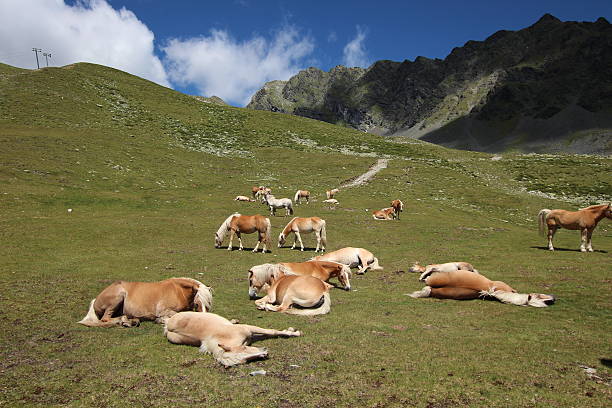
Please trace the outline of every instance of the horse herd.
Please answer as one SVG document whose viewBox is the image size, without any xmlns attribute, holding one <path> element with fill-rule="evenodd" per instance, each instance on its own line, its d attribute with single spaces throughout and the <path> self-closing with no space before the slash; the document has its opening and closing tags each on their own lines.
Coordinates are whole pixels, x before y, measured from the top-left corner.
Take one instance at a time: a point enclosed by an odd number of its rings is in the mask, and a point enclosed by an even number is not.
<svg viewBox="0 0 612 408">
<path fill-rule="evenodd" d="M 212 290 L 203 283 L 191 278 L 172 278 L 157 282 L 135 282 L 117 281 L 107 287 L 91 302 L 87 315 L 79 323 L 92 327 L 136 327 L 142 319 L 164 324 L 164 334 L 171 343 L 198 346 L 202 352 L 210 353 L 218 362 L 227 367 L 267 357 L 267 349 L 250 346 L 252 342 L 263 338 L 300 336 L 301 332 L 291 328 L 284 330 L 267 329 L 232 321 L 210 312 L 212 305 Z M 303 262 L 267 263 L 251 267 L 248 272 L 249 296 L 259 310 L 305 315 L 329 314 L 331 308 L 330 288 L 338 287 L 329 280 L 336 277 L 342 289 L 350 291 L 351 268 L 357 268 L 357 274 L 383 269 L 373 253 L 363 248 L 346 247 L 329 253 L 324 253 L 327 245 L 325 220 L 317 217 L 300 218 L 296 216 L 287 224 L 278 237 L 278 248 L 282 247 L 291 233 L 295 235 L 292 250 L 299 241 L 300 249 L 304 250 L 301 234 L 315 232 L 317 240 L 316 252 L 321 254 Z M 419 280 L 426 284 L 424 288 L 409 295 L 414 298 L 429 297 L 444 299 L 492 299 L 515 305 L 545 307 L 555 302 L 554 296 L 540 293 L 521 294 L 504 282 L 489 280 L 467 262 L 450 262 L 423 266 L 416 263 L 408 271 L 420 274 Z M 605 217 L 612 219 L 611 204 L 588 207 L 575 212 L 542 209 L 538 216 L 540 228 L 548 227 L 549 250 L 553 250 L 552 237 L 558 228 L 582 229 L 581 251 L 592 251 L 591 235 L 598 222 Z M 215 247 L 220 248 L 229 232 L 228 250 L 232 250 L 232 241 L 235 234 L 239 239 L 239 250 L 243 249 L 241 234 L 258 232 L 258 242 L 252 252 L 257 252 L 261 243 L 263 254 L 271 244 L 271 224 L 269 218 L 259 215 L 248 216 L 235 213 L 225 219 L 215 234 Z M 240 201 L 254 201 L 259 198 L 270 207 L 272 215 L 276 205 L 286 208 L 288 214 L 293 212 L 292 206 L 275 199 L 267 187 L 252 187 L 252 197 Z M 392 200 L 391 207 L 372 212 L 374 219 L 385 220 L 398 219 L 404 204 L 399 200 Z M 310 192 L 299 189 L 293 199 L 309 202 Z M 329 190 L 325 194 L 331 200 L 339 190 Z"/>
</svg>

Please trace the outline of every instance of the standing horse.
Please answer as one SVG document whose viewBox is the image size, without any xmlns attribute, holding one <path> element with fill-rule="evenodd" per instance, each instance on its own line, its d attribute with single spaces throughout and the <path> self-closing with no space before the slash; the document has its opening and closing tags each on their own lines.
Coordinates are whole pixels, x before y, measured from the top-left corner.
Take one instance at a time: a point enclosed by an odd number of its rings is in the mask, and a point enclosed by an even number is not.
<svg viewBox="0 0 612 408">
<path fill-rule="evenodd" d="M 391 206 L 395 211 L 395 216 L 399 221 L 400 217 L 400 212 L 402 212 L 404 207 L 403 203 L 401 200 L 397 199 L 391 202 Z"/>
<path fill-rule="evenodd" d="M 228 231 L 230 231 L 230 236 L 228 250 L 232 251 L 232 243 L 234 234 L 237 235 L 239 242 L 239 250 L 243 250 L 241 237 L 241 233 L 249 234 L 258 231 L 258 243 L 252 251 L 257 253 L 260 243 L 263 243 L 262 253 L 266 253 L 266 245 L 271 246 L 271 224 L 269 218 L 259 215 L 249 216 L 236 213 L 229 216 L 221 225 L 215 235 L 215 248 L 220 248 Z"/>
<path fill-rule="evenodd" d="M 358 268 L 357 274 L 364 274 L 368 269 L 375 270 L 383 270 L 383 267 L 379 266 L 378 260 L 371 252 L 365 249 L 361 248 L 346 247 L 339 250 L 313 257 L 311 260 L 318 261 L 328 261 L 337 262 L 349 266 L 349 268 L 357 267 Z"/>
<path fill-rule="evenodd" d="M 544 233 L 544 225 L 546 225 L 548 230 L 547 234 L 548 240 L 548 249 L 554 251 L 552 240 L 557 229 L 562 228 L 573 230 L 581 230 L 581 241 L 580 252 L 593 252 L 592 244 L 591 240 L 593 231 L 599 222 L 604 218 L 612 219 L 612 211 L 611 204 L 605 204 L 601 205 L 593 205 L 575 212 L 558 209 L 553 210 L 547 209 L 543 209 L 538 213 L 539 229 L 542 234 Z"/>
<path fill-rule="evenodd" d="M 300 332 L 292 328 L 282 331 L 261 328 L 256 326 L 241 324 L 235 324 L 223 317 L 212 313 L 181 312 L 176 314 L 167 321 L 164 328 L 164 334 L 172 344 L 185 344 L 200 347 L 200 351 L 212 354 L 217 361 L 227 367 L 248 362 L 257 359 L 266 358 L 268 353 L 265 348 L 250 347 L 251 341 L 274 337 L 290 337 L 301 336 Z"/>
<path fill-rule="evenodd" d="M 261 186 L 253 186 L 252 189 L 252 195 L 254 199 L 258 196 L 260 191 L 265 187 Z"/>
<path fill-rule="evenodd" d="M 338 189 L 331 189 L 326 191 L 326 195 L 327 199 L 333 199 L 334 197 L 339 191 Z"/>
<path fill-rule="evenodd" d="M 276 209 L 281 208 L 285 208 L 286 212 L 285 216 L 293 215 L 292 201 L 288 198 L 277 199 L 272 195 L 268 193 L 264 196 L 263 201 L 270 209 L 270 215 L 274 216 Z"/>
<path fill-rule="evenodd" d="M 442 299 L 446 299 L 465 300 L 489 297 L 503 302 L 517 305 L 539 307 L 546 307 L 555 301 L 554 296 L 543 294 L 519 294 L 511 287 L 505 283 L 500 281 L 492 281 L 479 274 L 464 270 L 457 270 L 450 272 L 434 272 L 425 279 L 426 286 L 421 290 L 411 293 L 410 296 L 416 298 L 432 297 Z"/>
<path fill-rule="evenodd" d="M 253 266 L 249 271 L 249 296 L 252 300 L 256 298 L 257 292 L 269 287 L 276 280 L 283 276 L 291 275 L 313 276 L 327 283 L 332 278 L 336 277 L 343 286 L 343 289 L 349 291 L 351 287 L 350 282 L 351 271 L 348 266 L 334 262 L 324 261 L 305 261 L 307 262 L 291 263 L 265 264 Z"/>
<path fill-rule="evenodd" d="M 309 203 L 310 192 L 306 190 L 298 190 L 295 195 L 294 197 L 294 201 L 297 205 L 298 204 L 300 203 L 300 199 L 305 199 L 308 205 Z"/>
<path fill-rule="evenodd" d="M 295 236 L 293 245 L 290 249 L 294 249 L 297 241 L 299 240 L 302 252 L 304 248 L 300 233 L 310 233 L 315 232 L 317 240 L 317 246 L 314 252 L 318 252 L 320 247 L 323 253 L 327 244 L 326 239 L 326 221 L 316 217 L 303 218 L 295 217 L 287 224 L 279 236 L 278 243 L 278 247 L 281 248 L 285 242 L 289 234 L 294 233 Z"/>
<path fill-rule="evenodd" d="M 195 279 L 187 278 L 171 278 L 157 282 L 138 282 L 116 281 L 104 289 L 96 298 L 91 301 L 87 315 L 78 323 L 91 327 L 109 327 L 114 326 L 131 327 L 139 325 L 140 320 L 153 320 L 158 323 L 162 322 L 176 313 L 182 311 L 195 310 L 199 312 L 208 311 L 212 308 L 212 298 L 211 289 Z"/>
</svg>

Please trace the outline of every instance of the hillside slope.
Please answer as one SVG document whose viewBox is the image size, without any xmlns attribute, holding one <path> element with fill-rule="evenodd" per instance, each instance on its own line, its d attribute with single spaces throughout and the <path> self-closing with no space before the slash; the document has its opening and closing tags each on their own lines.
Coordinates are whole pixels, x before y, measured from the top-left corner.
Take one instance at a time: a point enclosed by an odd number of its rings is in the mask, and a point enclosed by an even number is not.
<svg viewBox="0 0 612 408">
<path fill-rule="evenodd" d="M 414 61 L 376 61 L 369 69 L 337 67 L 327 72 L 312 68 L 302 71 L 288 81 L 275 81 L 268 84 L 253 96 L 248 108 L 283 112 L 346 125 L 376 134 L 408 136 L 455 148 L 494 152 L 501 152 L 505 150 L 610 154 L 612 150 L 612 78 L 609 73 L 612 65 L 612 25 L 602 17 L 595 22 L 563 22 L 547 14 L 532 26 L 518 31 L 499 31 L 483 41 L 469 41 L 462 47 L 456 48 L 443 60 L 419 57 Z"/>
<path fill-rule="evenodd" d="M 594 253 L 578 253 L 579 237 L 576 231 L 559 231 L 554 241 L 558 250 L 551 254 L 537 230 L 536 215 L 541 208 L 573 208 L 612 200 L 612 159 L 594 156 L 521 154 L 493 155 L 455 150 L 405 138 L 385 138 L 297 116 L 228 107 L 204 102 L 116 70 L 92 64 L 77 64 L 67 67 L 29 71 L 0 66 L 0 290 L 2 329 L 0 333 L 0 386 L 4 406 L 28 406 L 148 406 L 305 407 L 362 405 L 368 407 L 526 406 L 605 406 L 610 397 L 608 356 L 611 297 L 609 270 L 612 239 L 610 221 L 602 221 L 593 236 Z M 295 216 L 319 216 L 327 221 L 328 251 L 348 246 L 363 247 L 375 253 L 385 270 L 351 277 L 351 292 L 331 288 L 332 312 L 324 316 L 306 317 L 258 311 L 247 296 L 247 271 L 254 265 L 270 262 L 301 262 L 313 256 L 314 236 L 304 234 L 305 252 L 276 247 L 276 239 L 289 219 L 280 215 L 272 218 L 273 251 L 265 254 L 214 248 L 214 233 L 229 213 L 270 214 L 263 204 L 232 201 L 237 194 L 249 194 L 252 185 L 269 185 L 278 197 L 292 197 L 298 188 L 311 190 L 311 203 L 295 206 Z M 255 344 L 270 349 L 270 359 L 226 369 L 195 347 L 171 345 L 163 335 L 162 326 L 147 322 L 134 329 L 96 329 L 78 325 L 93 297 L 115 280 L 154 281 L 176 276 L 193 277 L 214 288 L 214 313 L 249 324 L 278 329 L 294 327 L 305 334 L 298 338 L 265 340 Z M 521 292 L 554 293 L 557 304 L 540 310 L 477 300 L 464 302 L 408 298 L 405 294 L 422 288 L 417 275 L 405 272 L 416 259 L 422 263 L 461 260 L 472 262 L 486 277 L 507 282 Z M 325 189 L 347 184 L 381 158 L 389 163 L 367 183 L 340 190 L 338 207 L 323 203 Z M 387 206 L 391 198 L 401 198 L 406 205 L 399 221 L 374 221 L 370 210 Z M 244 247 L 253 248 L 256 236 L 243 234 Z M 265 369 L 267 376 L 249 376 L 249 372 Z"/>
</svg>

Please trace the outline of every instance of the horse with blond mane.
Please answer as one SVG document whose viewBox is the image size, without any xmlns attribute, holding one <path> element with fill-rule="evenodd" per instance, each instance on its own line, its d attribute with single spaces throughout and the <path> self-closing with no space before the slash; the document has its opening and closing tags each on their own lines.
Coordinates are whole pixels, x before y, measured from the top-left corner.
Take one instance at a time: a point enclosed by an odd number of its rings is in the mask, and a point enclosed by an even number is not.
<svg viewBox="0 0 612 408">
<path fill-rule="evenodd" d="M 451 272 L 434 272 L 425 279 L 426 286 L 421 290 L 412 293 L 408 295 L 415 298 L 432 297 L 442 299 L 466 300 L 470 299 L 485 298 L 496 299 L 502 302 L 517 305 L 539 307 L 546 307 L 555 301 L 554 296 L 550 295 L 534 293 L 528 294 L 521 294 L 505 283 L 500 281 L 492 281 L 479 274 L 464 270 L 456 270 Z"/>
<path fill-rule="evenodd" d="M 391 201 L 391 207 L 394 209 L 396 218 L 399 220 L 400 218 L 400 212 L 404 212 L 403 211 L 404 206 L 402 201 L 398 199 Z"/>
<path fill-rule="evenodd" d="M 298 190 L 295 195 L 294 197 L 294 201 L 296 204 L 300 204 L 300 199 L 305 199 L 308 205 L 309 203 L 310 192 L 306 190 Z"/>
<path fill-rule="evenodd" d="M 326 261 L 337 262 L 346 265 L 350 268 L 358 268 L 357 274 L 364 274 L 368 269 L 375 270 L 383 270 L 383 267 L 380 266 L 377 258 L 369 251 L 363 248 L 346 247 L 341 249 L 311 258 L 310 260 L 319 261 Z"/>
<path fill-rule="evenodd" d="M 593 252 L 592 243 L 592 233 L 599 222 L 604 218 L 612 219 L 612 211 L 611 204 L 604 204 L 602 205 L 595 205 L 587 207 L 578 211 L 568 211 L 560 209 L 551 210 L 549 209 L 543 209 L 538 213 L 539 229 L 541 234 L 544 234 L 544 226 L 547 226 L 548 250 L 555 251 L 552 243 L 555 232 L 560 228 L 575 230 L 581 230 L 581 239 L 580 252 Z"/>
<path fill-rule="evenodd" d="M 329 313 L 331 306 L 329 291 L 332 285 L 312 276 L 290 275 L 284 275 L 273 281 L 264 297 L 255 301 L 257 308 L 262 310 L 302 315 L 316 315 Z"/>
<path fill-rule="evenodd" d="M 278 243 L 278 247 L 281 248 L 284 244 L 289 234 L 294 233 L 294 242 L 291 249 L 294 249 L 297 241 L 299 240 L 301 251 L 304 251 L 304 247 L 300 233 L 310 233 L 314 232 L 316 234 L 317 244 L 315 252 L 319 252 L 319 247 L 323 253 L 327 244 L 326 237 L 326 221 L 318 217 L 309 217 L 305 218 L 295 217 L 287 224 L 279 236 Z"/>
<path fill-rule="evenodd" d="M 334 188 L 336 189 L 326 190 L 326 197 L 329 201 L 329 199 L 333 199 L 336 193 L 337 194 L 339 191 L 339 189 L 338 189 Z"/>
<path fill-rule="evenodd" d="M 289 263 L 265 264 L 253 266 L 249 271 L 249 298 L 255 299 L 258 292 L 270 287 L 275 281 L 283 276 L 291 275 L 312 276 L 327 282 L 332 278 L 337 278 L 345 291 L 349 291 L 351 287 L 350 282 L 351 271 L 348 266 L 334 262 L 324 261 L 305 261 L 307 262 Z"/>
<path fill-rule="evenodd" d="M 250 234 L 258 231 L 258 241 L 252 252 L 257 252 L 260 244 L 263 243 L 262 253 L 266 253 L 266 245 L 271 246 L 271 224 L 269 218 L 259 215 L 255 215 L 251 216 L 234 213 L 227 218 L 221 225 L 215 235 L 215 248 L 220 248 L 228 231 L 230 232 L 230 236 L 228 250 L 231 251 L 234 234 L 238 237 L 239 243 L 239 250 L 243 250 L 241 237 L 241 233 Z"/>
<path fill-rule="evenodd" d="M 265 348 L 250 347 L 252 341 L 266 338 L 279 337 L 292 337 L 301 336 L 300 332 L 290 327 L 286 330 L 281 331 L 243 324 L 235 324 L 223 317 L 212 313 L 181 312 L 174 315 L 165 323 L 164 334 L 171 343 L 191 345 L 200 348 L 200 352 L 210 353 L 221 364 L 228 367 L 267 357 L 268 353 Z"/>
<path fill-rule="evenodd" d="M 78 323 L 91 327 L 109 327 L 116 326 L 129 327 L 138 326 L 141 320 L 153 320 L 159 324 L 178 312 L 192 310 L 199 312 L 209 311 L 212 307 L 212 296 L 211 289 L 195 279 L 187 278 L 171 278 L 157 282 L 139 282 L 117 281 L 105 288 L 96 298 L 91 301 L 87 315 Z"/>
<path fill-rule="evenodd" d="M 470 263 L 464 262 L 451 262 L 440 264 L 430 264 L 426 266 L 422 266 L 418 263 L 420 262 L 416 262 L 409 268 L 409 272 L 417 273 L 421 273 L 419 280 L 424 281 L 431 273 L 436 272 L 451 272 L 459 270 L 466 270 L 477 274 L 479 273 Z"/>
<path fill-rule="evenodd" d="M 374 219 L 379 220 L 391 220 L 396 218 L 395 208 L 389 207 L 389 208 L 385 208 L 380 210 L 376 210 L 372 211 L 372 215 Z"/>
</svg>

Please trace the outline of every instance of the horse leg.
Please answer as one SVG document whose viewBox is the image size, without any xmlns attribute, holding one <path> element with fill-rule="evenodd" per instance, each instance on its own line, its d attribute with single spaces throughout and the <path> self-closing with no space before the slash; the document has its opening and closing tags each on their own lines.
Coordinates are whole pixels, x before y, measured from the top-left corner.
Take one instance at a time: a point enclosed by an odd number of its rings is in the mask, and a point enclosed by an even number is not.
<svg viewBox="0 0 612 408">
<path fill-rule="evenodd" d="M 297 242 L 297 236 L 298 235 L 294 234 L 294 242 L 291 248 L 292 250 L 296 248 L 295 247 Z"/>
<path fill-rule="evenodd" d="M 261 327 L 250 325 L 242 324 L 237 326 L 245 330 L 247 337 L 257 336 L 257 340 L 265 338 L 278 337 L 290 337 L 299 336 L 302 334 L 291 327 L 286 330 L 280 330 L 260 328 Z"/>
<path fill-rule="evenodd" d="M 261 240 L 260 236 L 255 247 L 252 252 L 255 252 L 253 253 L 257 252 L 258 249 L 261 241 Z"/>
<path fill-rule="evenodd" d="M 592 245 L 592 235 L 594 228 L 592 229 L 587 229 L 587 249 L 589 252 L 593 252 L 594 251 Z"/>
<path fill-rule="evenodd" d="M 304 247 L 303 242 L 301 238 L 301 236 L 299 232 L 300 231 L 294 231 L 295 235 L 299 241 L 300 242 L 301 250 L 302 251 L 304 251 Z"/>
<path fill-rule="evenodd" d="M 241 238 L 241 234 L 239 230 L 237 230 L 236 233 L 237 236 L 239 241 L 239 250 L 241 251 L 243 250 L 243 246 Z"/>
<path fill-rule="evenodd" d="M 550 251 L 554 251 L 553 243 L 552 243 L 554 235 L 557 229 L 557 226 L 555 225 L 548 227 L 548 248 Z"/>
<path fill-rule="evenodd" d="M 234 234 L 234 230 L 232 229 L 230 229 L 230 237 L 228 247 L 228 251 L 231 251 L 232 249 L 232 245 Z"/>
<path fill-rule="evenodd" d="M 320 231 L 315 231 L 317 242 L 317 246 L 315 250 L 315 252 L 318 252 L 320 247 L 321 238 L 320 233 Z"/>
<path fill-rule="evenodd" d="M 581 229 L 581 242 L 580 251 L 583 252 L 587 252 L 587 248 L 586 247 L 588 238 L 587 237 L 588 233 L 586 232 L 589 231 L 585 228 Z"/>
</svg>

